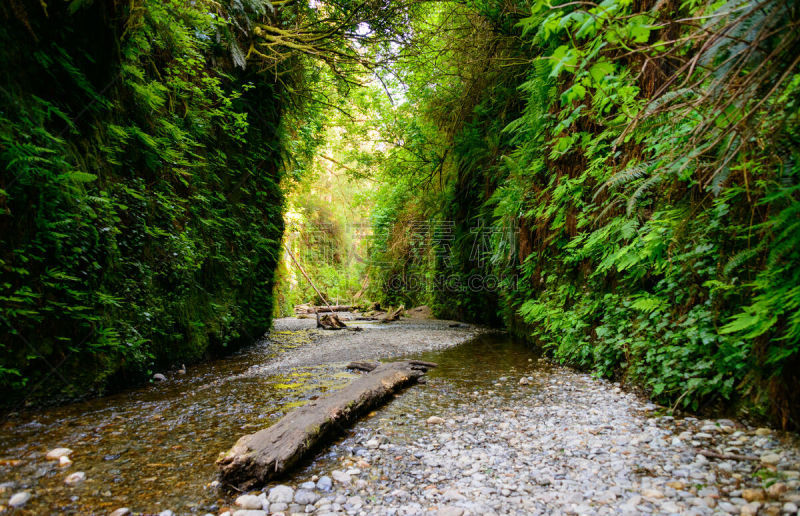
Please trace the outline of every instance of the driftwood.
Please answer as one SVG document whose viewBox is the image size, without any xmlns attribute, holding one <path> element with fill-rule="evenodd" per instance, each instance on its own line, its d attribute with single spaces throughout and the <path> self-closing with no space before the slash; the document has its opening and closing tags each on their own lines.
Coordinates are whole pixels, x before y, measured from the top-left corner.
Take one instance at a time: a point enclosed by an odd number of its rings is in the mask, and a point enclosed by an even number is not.
<svg viewBox="0 0 800 516">
<path fill-rule="evenodd" d="M 291 411 L 271 427 L 241 437 L 235 445 L 217 460 L 221 478 L 226 483 L 239 489 L 247 489 L 257 484 L 262 484 L 286 471 L 294 465 L 324 440 L 335 435 L 343 428 L 405 386 L 417 381 L 434 363 L 414 361 L 401 361 L 381 364 L 371 364 L 376 366 L 371 372 L 358 378 L 343 388 Z"/>
<path fill-rule="evenodd" d="M 387 312 L 380 320 L 381 323 L 386 323 L 398 320 L 403 312 L 404 310 L 404 306 L 399 306 L 396 310 Z"/>
<path fill-rule="evenodd" d="M 316 317 L 317 328 L 321 328 L 325 329 L 336 330 L 346 328 L 346 324 L 342 321 L 339 318 L 335 313 L 331 313 L 321 316 L 317 312 Z"/>
</svg>

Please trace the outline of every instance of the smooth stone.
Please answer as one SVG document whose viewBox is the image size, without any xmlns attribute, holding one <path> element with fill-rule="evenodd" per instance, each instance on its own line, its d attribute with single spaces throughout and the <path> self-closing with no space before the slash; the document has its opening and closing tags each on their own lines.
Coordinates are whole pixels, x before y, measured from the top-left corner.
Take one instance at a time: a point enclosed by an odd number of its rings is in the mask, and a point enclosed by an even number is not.
<svg viewBox="0 0 800 516">
<path fill-rule="evenodd" d="M 740 516 L 756 516 L 761 506 L 760 502 L 751 502 L 741 507 L 740 512 Z"/>
<path fill-rule="evenodd" d="M 771 434 L 771 430 L 767 428 L 759 428 L 754 432 L 756 436 L 766 436 Z"/>
<path fill-rule="evenodd" d="M 274 503 L 269 505 L 269 512 L 272 513 L 277 513 L 286 511 L 288 508 L 288 504 L 284 503 Z"/>
<path fill-rule="evenodd" d="M 109 516 L 127 516 L 131 514 L 131 510 L 126 507 L 122 507 L 124 508 L 119 508 L 110 513 Z"/>
<path fill-rule="evenodd" d="M 784 493 L 788 491 L 788 486 L 784 483 L 780 482 L 776 482 L 767 488 L 767 493 L 769 497 L 774 498 L 778 498 Z"/>
<path fill-rule="evenodd" d="M 83 472 L 76 472 L 69 475 L 65 478 L 65 483 L 72 486 L 78 484 L 82 482 L 86 479 L 86 474 Z"/>
<path fill-rule="evenodd" d="M 766 497 L 763 489 L 743 489 L 741 495 L 742 498 L 748 502 L 761 501 L 765 500 Z"/>
<path fill-rule="evenodd" d="M 174 516 L 174 512 L 170 510 L 164 510 L 159 513 L 159 516 Z"/>
<path fill-rule="evenodd" d="M 233 516 L 267 516 L 267 512 L 263 510 L 244 509 L 240 509 L 233 512 Z"/>
<path fill-rule="evenodd" d="M 426 421 L 427 424 L 444 424 L 445 420 L 442 418 L 438 416 L 430 416 Z"/>
<path fill-rule="evenodd" d="M 462 516 L 466 510 L 464 508 L 451 506 L 447 506 L 439 509 L 436 514 L 438 516 Z"/>
<path fill-rule="evenodd" d="M 376 439 L 369 439 L 365 444 L 366 448 L 371 449 L 376 449 L 380 446 L 380 442 Z"/>
<path fill-rule="evenodd" d="M 323 491 L 327 491 L 331 490 L 332 486 L 332 481 L 330 477 L 326 476 L 322 476 L 317 482 L 316 487 L 321 490 Z"/>
<path fill-rule="evenodd" d="M 331 476 L 333 479 L 335 481 L 342 484 L 349 485 L 351 481 L 350 475 L 343 471 L 339 470 L 335 470 L 331 472 Z"/>
<path fill-rule="evenodd" d="M 798 506 L 795 504 L 791 502 L 787 502 L 783 504 L 782 509 L 783 513 L 796 514 L 798 511 Z"/>
<path fill-rule="evenodd" d="M 13 494 L 8 501 L 8 505 L 12 507 L 19 507 L 25 504 L 31 499 L 32 495 L 27 491 L 24 491 Z"/>
<path fill-rule="evenodd" d="M 59 458 L 59 465 L 62 467 L 67 467 L 71 465 L 73 463 L 71 459 L 67 456 L 63 456 Z"/>
<path fill-rule="evenodd" d="M 645 498 L 659 499 L 664 497 L 664 495 L 660 490 L 654 489 L 643 489 L 641 492 L 642 496 L 647 497 Z"/>
<path fill-rule="evenodd" d="M 300 489 L 313 490 L 317 487 L 314 481 L 303 482 L 299 487 Z"/>
<path fill-rule="evenodd" d="M 73 453 L 73 450 L 66 448 L 56 448 L 49 451 L 46 455 L 46 459 L 51 460 L 59 460 L 63 457 L 67 457 Z"/>
<path fill-rule="evenodd" d="M 245 494 L 237 497 L 234 503 L 238 506 L 244 509 L 261 509 L 263 506 L 261 499 L 260 500 L 258 496 L 249 494 Z"/>
<path fill-rule="evenodd" d="M 165 381 L 167 380 L 166 376 L 160 373 L 157 373 L 153 375 L 153 379 L 160 382 Z"/>
<path fill-rule="evenodd" d="M 292 502 L 294 495 L 294 491 L 291 487 L 284 485 L 279 485 L 270 489 L 269 493 L 267 498 L 270 503 L 286 503 L 288 504 Z"/>
<path fill-rule="evenodd" d="M 304 505 L 308 505 L 313 504 L 321 497 L 312 491 L 304 489 L 298 489 L 294 495 L 294 501 L 299 504 Z"/>
<path fill-rule="evenodd" d="M 773 453 L 768 453 L 761 456 L 760 459 L 763 464 L 770 465 L 777 465 L 780 460 L 780 455 Z"/>
<path fill-rule="evenodd" d="M 519 385 L 529 385 L 530 383 L 530 381 L 526 378 L 524 377 L 519 380 Z"/>
</svg>

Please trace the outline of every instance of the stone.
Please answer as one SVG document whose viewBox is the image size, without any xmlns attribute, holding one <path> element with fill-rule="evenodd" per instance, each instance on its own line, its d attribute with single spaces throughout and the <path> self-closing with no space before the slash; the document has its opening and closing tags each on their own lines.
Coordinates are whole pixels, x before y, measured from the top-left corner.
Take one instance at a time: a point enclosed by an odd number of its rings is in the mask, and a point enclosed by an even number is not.
<svg viewBox="0 0 800 516">
<path fill-rule="evenodd" d="M 791 502 L 787 502 L 783 504 L 782 508 L 782 512 L 785 513 L 792 514 L 796 514 L 798 511 L 798 506 L 795 504 Z"/>
<path fill-rule="evenodd" d="M 86 474 L 83 472 L 76 472 L 69 475 L 65 478 L 65 484 L 72 486 L 79 484 L 86 479 Z"/>
<path fill-rule="evenodd" d="M 376 449 L 380 446 L 380 442 L 376 439 L 370 439 L 365 443 L 365 447 L 369 449 Z"/>
<path fill-rule="evenodd" d="M 303 482 L 299 487 L 300 489 L 313 490 L 317 487 L 314 481 Z"/>
<path fill-rule="evenodd" d="M 530 383 L 530 381 L 526 378 L 524 377 L 519 380 L 519 385 L 529 385 Z"/>
<path fill-rule="evenodd" d="M 765 436 L 770 435 L 771 431 L 770 429 L 761 427 L 763 428 L 759 428 L 754 432 L 756 436 Z"/>
<path fill-rule="evenodd" d="M 437 516 L 462 516 L 466 510 L 464 508 L 452 506 L 447 506 L 439 509 L 436 513 Z"/>
<path fill-rule="evenodd" d="M 663 492 L 659 490 L 655 489 L 643 489 L 641 492 L 642 496 L 646 498 L 657 499 L 663 498 L 664 496 Z"/>
<path fill-rule="evenodd" d="M 337 482 L 346 485 L 350 485 L 351 481 L 350 475 L 343 471 L 339 470 L 335 470 L 331 472 L 331 476 L 333 480 Z"/>
<path fill-rule="evenodd" d="M 124 508 L 119 508 L 113 511 L 108 515 L 110 516 L 127 516 L 131 515 L 131 510 L 126 507 L 122 507 Z"/>
<path fill-rule="evenodd" d="M 766 453 L 760 457 L 761 462 L 766 465 L 777 465 L 780 460 L 780 455 L 773 453 Z"/>
<path fill-rule="evenodd" d="M 243 509 L 262 509 L 263 505 L 261 500 L 258 496 L 249 494 L 245 494 L 237 497 L 234 503 Z"/>
<path fill-rule="evenodd" d="M 788 491 L 788 487 L 785 483 L 777 482 L 768 487 L 767 492 L 768 496 L 772 498 L 778 498 L 784 493 Z"/>
<path fill-rule="evenodd" d="M 752 489 L 748 488 L 742 490 L 741 497 L 748 502 L 760 501 L 764 501 L 766 497 L 765 493 L 763 489 Z"/>
<path fill-rule="evenodd" d="M 272 513 L 277 513 L 286 511 L 289 507 L 287 503 L 274 503 L 269 505 L 269 512 Z"/>
<path fill-rule="evenodd" d="M 46 459 L 51 460 L 59 460 L 60 462 L 61 457 L 68 457 L 74 452 L 70 448 L 56 448 L 49 451 L 46 455 Z"/>
<path fill-rule="evenodd" d="M 232 516 L 267 516 L 267 512 L 263 510 L 242 509 L 234 511 Z"/>
<path fill-rule="evenodd" d="M 164 510 L 159 513 L 159 516 L 174 516 L 174 512 L 170 510 Z"/>
<path fill-rule="evenodd" d="M 426 421 L 427 424 L 444 424 L 445 420 L 442 418 L 438 416 L 430 416 Z"/>
<path fill-rule="evenodd" d="M 13 494 L 8 501 L 8 505 L 12 507 L 20 507 L 29 501 L 32 496 L 28 491 L 24 491 Z"/>
<path fill-rule="evenodd" d="M 70 466 L 73 462 L 71 460 L 68 456 L 61 456 L 59 459 L 59 465 L 62 467 L 66 467 Z"/>
<path fill-rule="evenodd" d="M 318 489 L 323 491 L 327 491 L 331 490 L 332 486 L 332 481 L 330 477 L 326 476 L 323 476 L 318 480 L 316 485 Z"/>
<path fill-rule="evenodd" d="M 760 502 L 751 502 L 741 507 L 740 512 L 740 516 L 756 516 L 761 506 Z"/>
<path fill-rule="evenodd" d="M 298 489 L 294 495 L 294 501 L 299 504 L 304 505 L 308 505 L 313 504 L 321 497 L 312 491 L 304 489 Z"/>
<path fill-rule="evenodd" d="M 167 380 L 166 376 L 160 373 L 157 373 L 153 375 L 153 380 L 157 381 L 162 382 Z"/>
<path fill-rule="evenodd" d="M 288 504 L 292 502 L 294 495 L 294 491 L 291 487 L 284 485 L 279 485 L 270 489 L 269 493 L 267 498 L 270 503 L 284 503 Z"/>
</svg>

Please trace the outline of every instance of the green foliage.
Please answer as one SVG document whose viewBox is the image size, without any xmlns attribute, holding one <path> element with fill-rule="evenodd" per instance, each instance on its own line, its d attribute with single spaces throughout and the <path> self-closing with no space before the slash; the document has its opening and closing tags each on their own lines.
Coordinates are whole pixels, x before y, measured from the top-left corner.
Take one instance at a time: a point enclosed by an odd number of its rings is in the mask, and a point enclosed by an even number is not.
<svg viewBox="0 0 800 516">
<path fill-rule="evenodd" d="M 58 400 L 77 397 L 127 383 L 160 368 L 191 361 L 252 341 L 268 328 L 272 311 L 273 273 L 283 226 L 280 182 L 283 95 L 273 78 L 236 66 L 227 47 L 237 44 L 236 23 L 250 23 L 260 16 L 256 9 L 220 17 L 205 2 L 158 1 L 135 5 L 122 2 L 63 2 L 29 11 L 23 20 L 8 12 L 0 34 L 0 68 L 18 72 L 5 75 L 0 93 L 4 107 L 0 115 L 0 307 L 0 384 L 5 402 Z"/>
<path fill-rule="evenodd" d="M 435 170 L 438 184 L 419 181 L 432 173 L 430 163 L 415 169 L 406 184 L 428 185 L 414 196 L 387 195 L 377 203 L 382 216 L 411 212 L 432 220 L 456 220 L 460 230 L 451 253 L 457 270 L 470 270 L 477 266 L 462 228 L 479 223 L 520 230 L 512 253 L 503 239 L 493 239 L 488 270 L 504 280 L 495 305 L 484 296 L 464 297 L 456 315 L 485 321 L 487 309 L 501 314 L 509 328 L 529 335 L 561 361 L 644 386 L 658 402 L 696 409 L 720 402 L 744 404 L 786 426 L 800 425 L 797 367 L 800 362 L 800 195 L 798 170 L 800 75 L 796 53 L 798 10 L 791 2 L 655 3 L 638 4 L 614 0 L 593 4 L 566 2 L 560 5 L 538 0 L 529 3 L 491 2 L 472 5 L 472 27 L 492 26 L 484 41 L 499 52 L 477 59 L 465 50 L 477 34 L 463 30 L 464 42 L 430 31 L 421 37 L 445 50 L 436 66 L 408 65 L 411 102 L 401 108 L 426 129 L 403 134 L 403 149 L 433 142 L 448 159 Z M 390 158 L 384 168 L 394 182 L 397 159 Z M 394 257 L 393 266 L 409 261 L 413 254 L 405 252 Z M 375 227 L 391 242 L 385 221 Z M 428 266 L 431 275 L 443 270 L 440 262 Z M 426 94 L 416 94 L 416 83 L 425 84 Z"/>
</svg>

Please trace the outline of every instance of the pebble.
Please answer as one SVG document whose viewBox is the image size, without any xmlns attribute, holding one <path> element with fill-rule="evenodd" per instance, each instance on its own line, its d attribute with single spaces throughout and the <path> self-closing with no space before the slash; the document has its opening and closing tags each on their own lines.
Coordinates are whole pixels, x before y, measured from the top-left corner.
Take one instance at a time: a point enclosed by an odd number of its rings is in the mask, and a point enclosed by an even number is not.
<svg viewBox="0 0 800 516">
<path fill-rule="evenodd" d="M 76 472 L 69 475 L 65 478 L 65 484 L 72 486 L 79 484 L 86 479 L 86 474 L 83 472 Z"/>
<path fill-rule="evenodd" d="M 299 504 L 304 505 L 308 505 L 313 504 L 321 497 L 312 491 L 304 489 L 298 489 L 294 495 L 294 501 Z"/>
<path fill-rule="evenodd" d="M 780 460 L 780 455 L 773 453 L 768 453 L 761 456 L 760 459 L 763 464 L 770 465 L 777 465 Z"/>
<path fill-rule="evenodd" d="M 62 467 L 66 467 L 70 466 L 73 462 L 71 460 L 68 456 L 63 456 L 59 458 L 59 465 Z"/>
<path fill-rule="evenodd" d="M 157 381 L 162 382 L 167 380 L 166 376 L 160 373 L 155 373 L 153 376 L 153 380 Z"/>
<path fill-rule="evenodd" d="M 270 503 L 291 503 L 294 497 L 294 491 L 291 487 L 284 485 L 279 485 L 270 489 L 269 493 L 267 498 Z M 261 507 L 260 503 L 258 507 Z"/>
<path fill-rule="evenodd" d="M 234 503 L 238 506 L 244 509 L 261 509 L 263 505 L 261 500 L 258 496 L 250 494 L 245 494 L 237 497 Z"/>
<path fill-rule="evenodd" d="M 316 485 L 318 489 L 324 491 L 328 491 L 332 489 L 332 479 L 328 476 L 321 476 L 318 481 Z"/>
<path fill-rule="evenodd" d="M 342 484 L 349 485 L 351 482 L 351 478 L 349 474 L 343 471 L 339 470 L 333 470 L 330 475 L 334 481 Z"/>
<path fill-rule="evenodd" d="M 442 418 L 438 416 L 431 416 L 426 420 L 427 424 L 444 424 L 445 420 Z"/>
<path fill-rule="evenodd" d="M 21 507 L 31 499 L 32 495 L 27 491 L 24 491 L 13 494 L 8 501 L 8 505 L 12 507 Z"/>
<path fill-rule="evenodd" d="M 113 511 L 108 515 L 110 516 L 127 516 L 131 514 L 131 510 L 129 508 L 123 507 L 124 508 L 119 508 Z"/>
<path fill-rule="evenodd" d="M 48 451 L 46 455 L 46 459 L 51 460 L 59 460 L 63 457 L 68 457 L 74 452 L 70 448 L 56 448 Z"/>
</svg>

